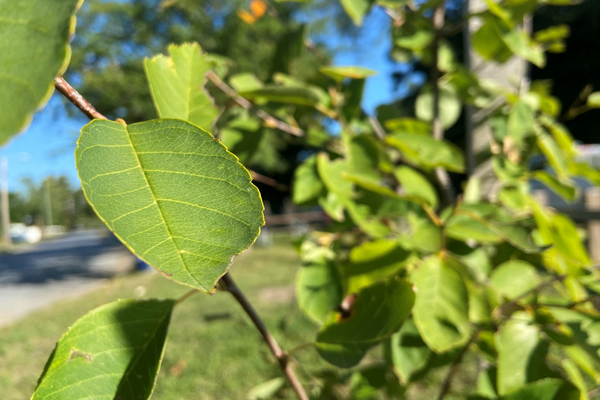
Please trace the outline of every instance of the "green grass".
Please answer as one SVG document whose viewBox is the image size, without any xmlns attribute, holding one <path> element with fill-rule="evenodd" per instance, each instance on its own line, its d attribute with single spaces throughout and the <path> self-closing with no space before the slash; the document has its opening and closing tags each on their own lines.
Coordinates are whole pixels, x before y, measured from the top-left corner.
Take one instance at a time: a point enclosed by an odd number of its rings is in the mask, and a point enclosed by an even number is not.
<svg viewBox="0 0 600 400">
<path fill-rule="evenodd" d="M 170 399 L 245 399 L 250 388 L 269 379 L 280 376 L 279 368 L 255 328 L 228 293 L 218 292 L 213 295 L 196 294 L 177 307 L 173 316 L 165 355 L 153 400 Z M 136 274 L 107 282 L 104 287 L 78 298 L 56 303 L 45 309 L 33 313 L 13 325 L 0 330 L 0 391 L 3 400 L 29 399 L 45 362 L 56 342 L 71 324 L 88 311 L 119 298 L 145 297 L 176 298 L 187 292 L 187 288 L 167 280 L 159 274 Z M 294 277 L 301 263 L 287 240 L 279 238 L 276 246 L 269 248 L 255 247 L 237 258 L 232 268 L 232 276 L 254 305 L 282 346 L 287 349 L 312 341 L 317 327 L 299 312 L 292 296 Z M 312 369 L 324 367 L 313 348 L 309 348 L 297 354 L 299 361 Z M 308 376 L 300 369 L 301 380 Z"/>
</svg>

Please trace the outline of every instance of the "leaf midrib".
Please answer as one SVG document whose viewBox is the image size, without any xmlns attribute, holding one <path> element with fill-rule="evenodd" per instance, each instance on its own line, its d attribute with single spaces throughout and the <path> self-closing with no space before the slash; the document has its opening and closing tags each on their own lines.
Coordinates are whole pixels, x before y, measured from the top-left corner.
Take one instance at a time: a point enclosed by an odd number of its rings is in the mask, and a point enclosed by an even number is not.
<svg viewBox="0 0 600 400">
<path fill-rule="evenodd" d="M 181 255 L 181 250 L 177 244 L 172 233 L 170 228 L 166 222 L 165 216 L 152 187 L 149 182 L 147 175 L 143 167 L 135 146 L 133 143 L 128 127 L 126 125 L 125 130 L 127 134 L 127 138 L 130 144 L 132 149 L 139 168 L 140 168 L 142 174 L 152 196 L 154 203 L 157 207 L 159 214 L 167 232 L 169 237 L 175 248 L 178 256 L 183 266 L 187 272 L 189 276 L 193 278 L 196 283 L 205 290 L 209 290 L 200 283 L 200 282 L 191 272 Z"/>
</svg>

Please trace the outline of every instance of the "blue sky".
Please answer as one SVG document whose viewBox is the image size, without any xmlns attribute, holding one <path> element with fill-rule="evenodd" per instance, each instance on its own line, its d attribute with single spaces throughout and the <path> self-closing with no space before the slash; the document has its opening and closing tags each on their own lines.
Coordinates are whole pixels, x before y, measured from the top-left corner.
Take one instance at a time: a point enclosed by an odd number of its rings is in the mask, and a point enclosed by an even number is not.
<svg viewBox="0 0 600 400">
<path fill-rule="evenodd" d="M 10 191 L 20 191 L 24 189 L 20 179 L 28 177 L 40 182 L 44 177 L 51 175 L 66 175 L 75 187 L 79 187 L 79 183 L 75 166 L 74 155 L 79 129 L 87 122 L 83 119 L 69 119 L 61 100 L 56 93 L 43 111 L 36 114 L 29 128 L 12 140 L 0 150 L 0 156 L 8 156 L 9 168 L 8 178 Z M 363 27 L 358 35 L 337 47 L 334 61 L 334 65 L 350 65 L 366 67 L 375 70 L 379 74 L 368 79 L 363 100 L 363 107 L 367 113 L 374 114 L 377 105 L 390 102 L 395 98 L 405 95 L 406 91 L 401 88 L 392 94 L 393 84 L 391 74 L 398 65 L 390 63 L 388 56 L 391 45 L 388 32 L 389 18 L 381 9 L 375 8 L 365 20 Z M 342 50 L 346 48 L 360 49 L 360 51 Z"/>
</svg>

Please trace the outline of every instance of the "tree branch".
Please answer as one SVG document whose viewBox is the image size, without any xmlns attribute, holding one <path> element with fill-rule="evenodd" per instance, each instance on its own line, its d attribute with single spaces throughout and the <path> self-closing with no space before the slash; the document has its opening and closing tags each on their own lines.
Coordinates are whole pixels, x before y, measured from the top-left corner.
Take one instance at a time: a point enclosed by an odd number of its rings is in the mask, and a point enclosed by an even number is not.
<svg viewBox="0 0 600 400">
<path fill-rule="evenodd" d="M 212 71 L 208 71 L 206 75 L 209 80 L 222 91 L 237 103 L 245 109 L 253 111 L 258 117 L 262 119 L 270 126 L 291 134 L 295 136 L 304 136 L 305 132 L 301 129 L 285 123 L 277 119 L 259 108 L 254 107 L 254 105 L 242 97 L 238 95 L 236 91 L 225 83 Z"/>
<path fill-rule="evenodd" d="M 276 188 L 277 190 L 284 191 L 289 190 L 289 187 L 286 185 L 281 183 L 274 179 L 264 175 L 258 173 L 250 169 L 248 169 L 253 181 L 259 182 L 272 187 Z"/>
<path fill-rule="evenodd" d="M 80 110 L 90 119 L 108 119 L 96 110 L 89 102 L 62 77 L 56 77 L 54 80 L 55 88 L 69 100 L 73 104 Z"/>
<path fill-rule="evenodd" d="M 558 281 L 562 281 L 568 277 L 567 275 L 558 275 L 547 281 L 541 283 L 535 287 L 523 293 L 515 298 L 511 301 L 504 304 L 498 307 L 494 312 L 494 314 L 501 316 L 505 310 L 509 309 L 517 305 L 519 301 L 544 288 L 553 284 Z"/>
<path fill-rule="evenodd" d="M 436 400 L 443 400 L 446 395 L 449 391 L 451 387 L 452 380 L 454 376 L 458 370 L 460 364 L 464 356 L 467 352 L 470 346 L 476 339 L 479 334 L 480 330 L 478 328 L 473 334 L 466 345 L 461 351 L 453 362 L 443 382 L 439 393 Z"/>
<path fill-rule="evenodd" d="M 270 333 L 248 300 L 237 286 L 229 274 L 229 272 L 222 277 L 220 281 L 225 290 L 229 292 L 237 301 L 251 319 L 255 326 L 261 334 L 264 340 L 278 361 L 283 372 L 286 376 L 297 396 L 301 400 L 310 400 L 302 385 L 296 376 L 289 363 L 289 357 L 279 346 L 275 339 Z"/>
<path fill-rule="evenodd" d="M 431 80 L 433 97 L 433 112 L 432 125 L 433 135 L 436 140 L 443 140 L 444 136 L 443 127 L 441 123 L 440 112 L 440 92 L 439 83 L 440 73 L 438 65 L 439 61 L 439 46 L 442 35 L 442 30 L 444 25 L 445 11 L 445 2 L 443 1 L 436 8 L 433 15 L 433 21 L 434 37 L 431 48 L 432 52 Z M 441 188 L 441 199 L 442 206 L 451 204 L 454 199 L 454 193 L 448 173 L 445 169 L 439 167 L 435 169 L 435 174 Z"/>
</svg>

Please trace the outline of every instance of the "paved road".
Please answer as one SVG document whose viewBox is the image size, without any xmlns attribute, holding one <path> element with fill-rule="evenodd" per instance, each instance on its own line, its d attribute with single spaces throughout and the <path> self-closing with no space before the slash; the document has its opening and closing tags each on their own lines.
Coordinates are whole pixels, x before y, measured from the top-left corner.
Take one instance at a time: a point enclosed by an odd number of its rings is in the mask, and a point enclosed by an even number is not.
<svg viewBox="0 0 600 400">
<path fill-rule="evenodd" d="M 133 257 L 116 238 L 106 231 L 81 231 L 70 233 L 58 239 L 27 246 L 12 252 L 0 255 L 0 326 L 5 325 L 36 309 L 46 306 L 54 301 L 79 295 L 102 284 L 105 279 L 121 272 L 125 272 L 131 268 L 134 261 Z"/>
</svg>

